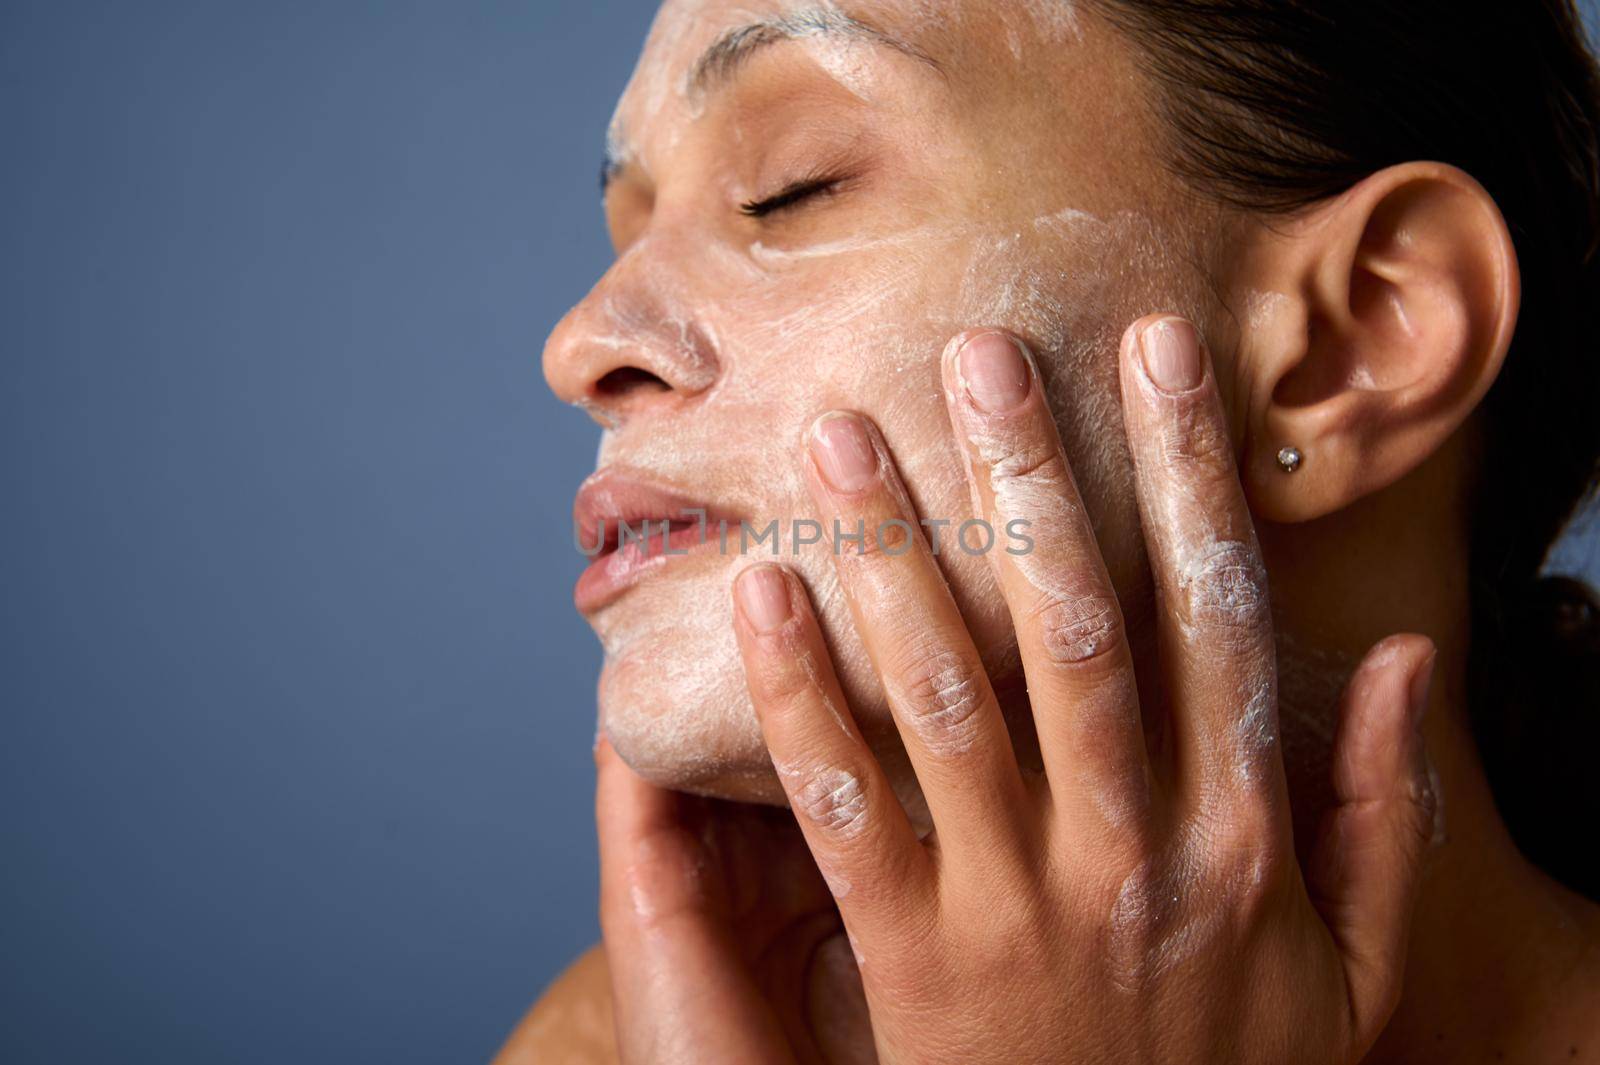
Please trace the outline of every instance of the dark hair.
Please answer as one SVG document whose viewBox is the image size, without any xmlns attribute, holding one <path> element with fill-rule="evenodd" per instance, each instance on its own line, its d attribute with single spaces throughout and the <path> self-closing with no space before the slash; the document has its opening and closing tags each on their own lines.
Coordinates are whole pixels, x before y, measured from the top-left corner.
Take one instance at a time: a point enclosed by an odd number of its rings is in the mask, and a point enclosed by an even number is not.
<svg viewBox="0 0 1600 1065">
<path fill-rule="evenodd" d="M 1547 550 L 1595 484 L 1600 440 L 1600 346 L 1594 338 L 1600 316 L 1600 82 L 1572 0 L 1090 0 L 1096 9 L 1139 44 L 1169 136 L 1170 164 L 1194 187 L 1235 207 L 1256 212 L 1289 212 L 1342 192 L 1377 170 L 1416 159 L 1450 163 L 1479 179 L 1501 208 L 1516 243 L 1523 280 L 1522 311 L 1510 356 L 1480 410 L 1478 462 L 1470 507 L 1472 639 L 1468 678 L 1475 735 L 1502 813 L 1525 854 L 1579 891 L 1600 898 L 1600 876 L 1569 826 L 1590 823 L 1600 804 L 1589 778 L 1600 738 L 1600 622 L 1592 591 L 1579 581 L 1539 576 Z"/>
</svg>

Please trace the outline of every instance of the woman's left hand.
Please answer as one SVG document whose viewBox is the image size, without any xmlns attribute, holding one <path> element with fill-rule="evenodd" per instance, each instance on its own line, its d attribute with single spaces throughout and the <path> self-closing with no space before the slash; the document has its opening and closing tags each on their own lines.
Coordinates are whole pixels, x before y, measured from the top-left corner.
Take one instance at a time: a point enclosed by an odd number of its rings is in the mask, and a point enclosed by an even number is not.
<svg viewBox="0 0 1600 1065">
<path fill-rule="evenodd" d="M 991 555 L 1016 631 L 1045 774 L 1022 771 L 989 679 L 877 429 L 854 414 L 824 416 L 809 437 L 808 478 L 826 524 L 906 529 L 904 538 L 835 553 L 843 587 L 925 796 L 935 832 L 920 840 L 850 716 L 802 584 L 779 565 L 753 565 L 736 582 L 737 624 L 751 695 L 791 806 L 853 942 L 882 1062 L 1161 1061 L 1347 1065 L 1362 1059 L 1398 1002 L 1410 916 L 1433 823 L 1433 797 L 1420 726 L 1434 652 L 1425 636 L 1391 636 L 1370 651 L 1345 688 L 1333 760 L 1335 801 L 1303 875 L 1295 855 L 1277 727 L 1276 658 L 1265 571 L 1237 473 L 1213 374 L 1192 325 L 1160 316 L 1134 325 L 1121 347 L 1122 397 L 1148 556 L 1157 588 L 1162 704 L 1142 706 L 1119 606 L 1030 358 L 1019 343 L 992 331 L 957 338 L 944 360 L 945 391 L 982 517 L 999 534 L 1023 520 L 1034 550 L 1014 555 L 998 542 Z M 1144 717 L 1160 714 L 1163 743 L 1147 745 Z"/>
</svg>

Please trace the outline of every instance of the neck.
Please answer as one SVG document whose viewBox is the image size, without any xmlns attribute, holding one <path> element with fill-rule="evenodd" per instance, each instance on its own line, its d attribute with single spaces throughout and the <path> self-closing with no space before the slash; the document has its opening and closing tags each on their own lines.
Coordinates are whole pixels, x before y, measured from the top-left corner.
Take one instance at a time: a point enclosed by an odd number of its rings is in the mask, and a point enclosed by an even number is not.
<svg viewBox="0 0 1600 1065">
<path fill-rule="evenodd" d="M 1280 643 L 1280 700 L 1285 756 L 1295 800 L 1295 831 L 1303 852 L 1329 802 L 1327 766 L 1337 694 L 1357 662 L 1374 643 L 1393 632 L 1419 632 L 1432 638 L 1440 649 L 1425 730 L 1443 804 L 1440 841 L 1431 857 L 1414 922 L 1404 995 L 1394 1020 L 1371 1061 L 1520 1061 L 1600 1061 L 1595 1040 L 1576 1037 L 1600 1009 L 1600 909 L 1544 876 L 1520 855 L 1495 807 L 1470 730 L 1465 679 L 1470 643 L 1466 545 L 1459 513 L 1419 513 L 1417 499 L 1451 498 L 1448 475 L 1426 466 L 1407 479 L 1326 519 L 1290 528 L 1264 525 L 1259 529 L 1273 587 Z"/>
</svg>

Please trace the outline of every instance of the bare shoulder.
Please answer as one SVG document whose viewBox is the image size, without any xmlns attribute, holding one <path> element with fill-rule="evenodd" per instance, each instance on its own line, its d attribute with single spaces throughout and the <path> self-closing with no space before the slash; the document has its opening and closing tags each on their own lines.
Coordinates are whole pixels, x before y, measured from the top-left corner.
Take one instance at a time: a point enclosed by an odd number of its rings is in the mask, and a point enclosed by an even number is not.
<svg viewBox="0 0 1600 1065">
<path fill-rule="evenodd" d="M 609 973 L 603 946 L 595 946 L 579 957 L 551 984 L 510 1036 L 492 1065 L 618 1065 L 615 1041 Z"/>
</svg>

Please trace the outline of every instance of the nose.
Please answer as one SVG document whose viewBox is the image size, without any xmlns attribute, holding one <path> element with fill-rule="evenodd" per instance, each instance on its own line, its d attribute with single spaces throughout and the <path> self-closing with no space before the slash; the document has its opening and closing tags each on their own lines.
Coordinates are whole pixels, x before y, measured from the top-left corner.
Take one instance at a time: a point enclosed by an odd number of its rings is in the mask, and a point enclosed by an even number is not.
<svg viewBox="0 0 1600 1065">
<path fill-rule="evenodd" d="M 542 366 L 549 386 L 562 401 L 582 407 L 604 426 L 615 427 L 648 412 L 666 408 L 707 391 L 718 377 L 718 358 L 710 341 L 711 331 L 703 327 L 688 308 L 684 293 L 671 290 L 672 266 L 653 254 L 647 239 L 626 251 L 588 295 L 563 318 L 546 342 Z"/>
</svg>

